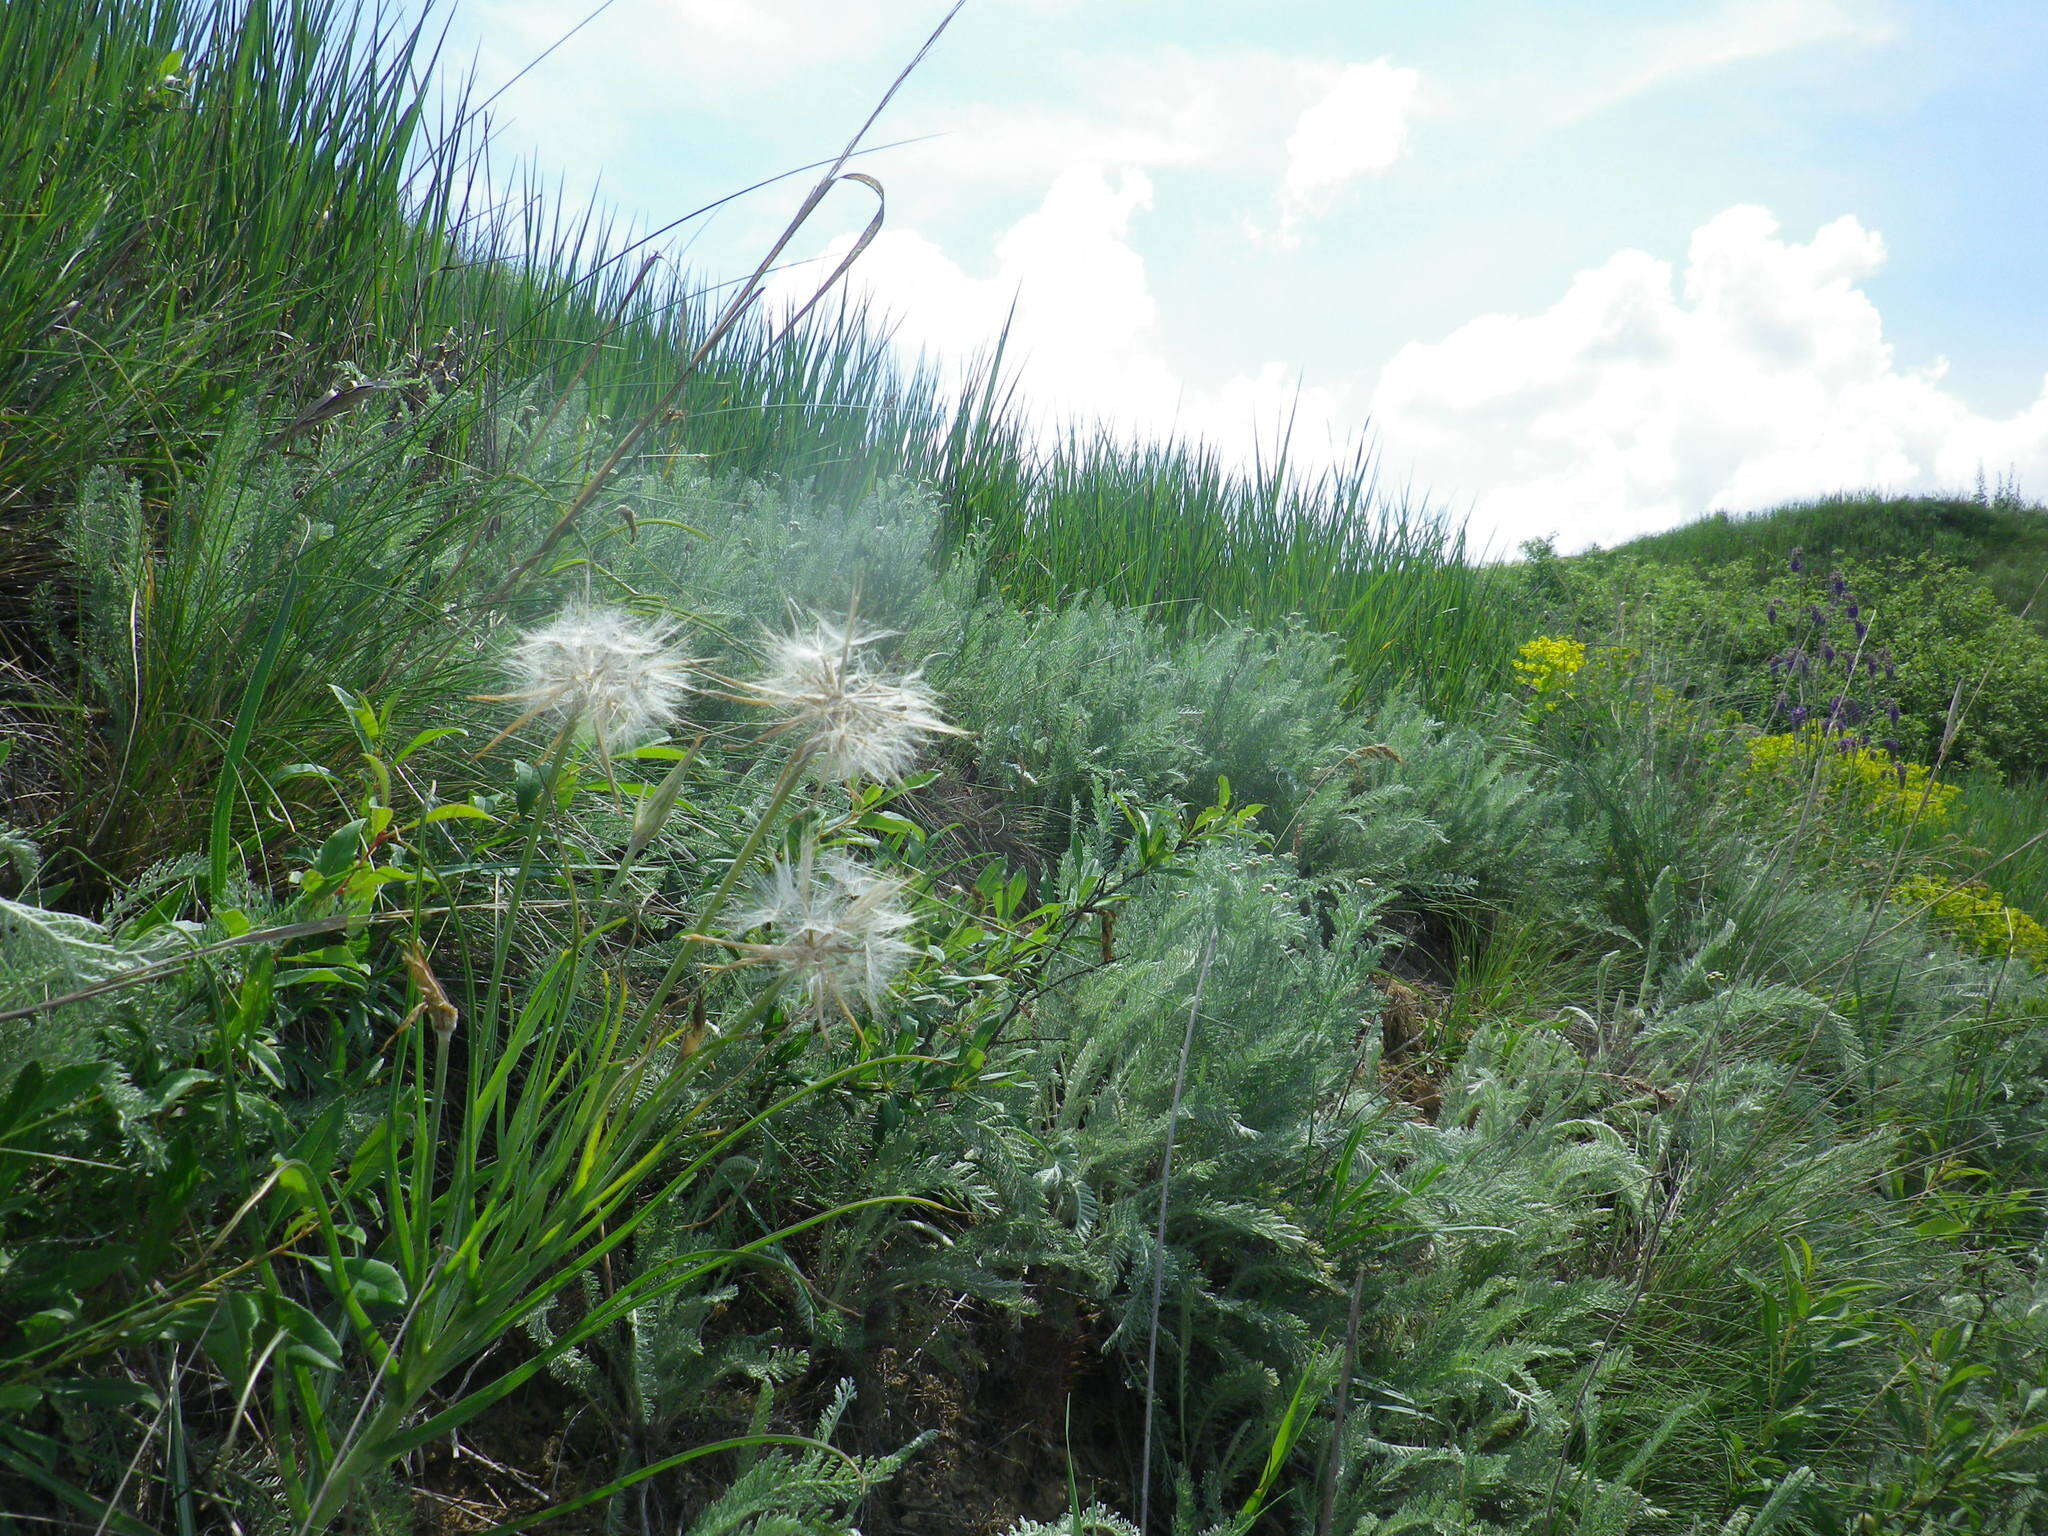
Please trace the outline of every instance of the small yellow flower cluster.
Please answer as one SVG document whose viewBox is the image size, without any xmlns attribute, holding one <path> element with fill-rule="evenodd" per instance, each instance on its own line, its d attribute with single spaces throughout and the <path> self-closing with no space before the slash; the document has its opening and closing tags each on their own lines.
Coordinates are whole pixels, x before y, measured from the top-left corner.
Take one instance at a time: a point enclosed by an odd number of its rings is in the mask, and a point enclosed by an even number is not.
<svg viewBox="0 0 2048 1536">
<path fill-rule="evenodd" d="M 1979 882 L 1956 886 L 1930 875 L 1916 875 L 1900 883 L 1891 894 L 1895 903 L 1923 910 L 1933 925 L 1950 935 L 1965 949 L 1990 958 L 2017 958 L 2048 971 L 2048 929 L 2030 914 L 2007 905 L 1999 893 Z"/>
<path fill-rule="evenodd" d="M 1936 780 L 1927 766 L 1896 758 L 1882 748 L 1859 743 L 1845 746 L 1848 740 L 1811 725 L 1799 731 L 1762 736 L 1749 742 L 1745 788 L 1753 795 L 1799 795 L 1817 777 L 1823 794 L 1868 820 L 1889 823 L 1908 823 L 1917 817 L 1927 824 L 1938 824 L 1946 820 L 1959 788 Z"/>
<path fill-rule="evenodd" d="M 1626 647 L 1611 645 L 1589 647 L 1579 640 L 1562 636 L 1540 636 L 1522 644 L 1511 664 L 1519 682 L 1531 691 L 1532 704 L 1554 711 L 1566 700 L 1575 700 L 1629 675 L 1637 653 Z"/>
<path fill-rule="evenodd" d="M 1589 661 L 1587 647 L 1580 641 L 1567 637 L 1546 637 L 1534 638 L 1522 645 L 1512 665 L 1518 678 L 1546 708 L 1555 710 L 1564 698 L 1573 696 L 1573 682 Z"/>
</svg>

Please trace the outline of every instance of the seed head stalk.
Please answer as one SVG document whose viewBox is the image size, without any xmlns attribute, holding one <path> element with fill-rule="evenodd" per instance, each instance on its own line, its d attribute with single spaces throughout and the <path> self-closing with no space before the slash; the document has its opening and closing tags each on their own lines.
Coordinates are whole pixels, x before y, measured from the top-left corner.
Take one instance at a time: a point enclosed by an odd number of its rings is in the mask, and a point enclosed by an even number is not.
<svg viewBox="0 0 2048 1536">
<path fill-rule="evenodd" d="M 695 762 L 703 741 L 701 735 L 686 748 L 650 796 L 637 808 L 627 846 L 596 905 L 600 933 L 623 919 L 604 916 L 614 911 L 631 870 L 665 824 L 672 811 L 687 773 Z M 586 950 L 581 931 L 581 905 L 573 904 L 578 932 L 568 987 L 572 993 L 581 983 Z"/>
<path fill-rule="evenodd" d="M 838 182 L 851 179 L 870 187 L 881 200 L 882 185 L 870 176 L 844 170 L 870 129 L 956 16 L 966 0 L 956 0 L 822 176 L 692 354 L 686 360 L 664 395 L 628 428 L 531 553 L 517 564 L 485 600 L 486 606 L 502 599 L 543 559 L 636 448 L 641 438 L 677 405 L 694 374 L 764 291 L 762 284 L 779 258 Z M 782 326 L 783 335 L 824 298 L 880 233 L 883 215 L 879 206 L 866 229 L 804 306 Z"/>
<path fill-rule="evenodd" d="M 808 756 L 799 750 L 787 760 L 776 782 L 768 804 L 700 911 L 695 926 L 698 932 L 708 931 L 731 894 L 741 874 L 753 861 L 773 824 L 777 821 L 804 775 Z M 639 1027 L 643 1034 L 651 1029 L 654 1018 L 692 962 L 693 950 L 685 944 L 651 992 L 640 1014 Z"/>
</svg>

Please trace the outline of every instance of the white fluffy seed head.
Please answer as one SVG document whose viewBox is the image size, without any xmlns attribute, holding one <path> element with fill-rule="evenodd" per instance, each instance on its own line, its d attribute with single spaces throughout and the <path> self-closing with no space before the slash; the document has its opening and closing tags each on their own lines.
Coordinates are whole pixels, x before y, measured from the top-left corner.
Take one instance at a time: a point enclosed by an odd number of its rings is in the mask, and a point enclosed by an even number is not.
<svg viewBox="0 0 2048 1536">
<path fill-rule="evenodd" d="M 616 609 L 572 605 L 545 626 L 522 635 L 511 651 L 509 667 L 521 688 L 507 697 L 522 704 L 530 713 L 554 715 L 591 737 L 606 751 L 632 746 L 675 718 L 692 685 L 692 663 L 672 648 L 672 631 Z"/>
<path fill-rule="evenodd" d="M 782 716 L 778 732 L 792 735 L 816 778 L 830 782 L 860 779 L 884 783 L 898 781 L 909 771 L 926 736 L 951 732 L 930 690 L 916 673 L 891 678 L 872 671 L 865 651 L 885 635 L 814 617 L 808 624 L 771 640 L 766 673 L 750 687 L 752 693 Z"/>
<path fill-rule="evenodd" d="M 872 871 L 846 855 L 806 845 L 795 860 L 779 860 L 754 889 L 752 904 L 734 918 L 739 932 L 767 929 L 768 942 L 741 946 L 751 962 L 776 965 L 802 996 L 804 1011 L 816 1017 L 849 1011 L 856 1002 L 872 1010 L 919 951 L 898 936 L 915 921 L 903 904 L 903 882 Z"/>
</svg>

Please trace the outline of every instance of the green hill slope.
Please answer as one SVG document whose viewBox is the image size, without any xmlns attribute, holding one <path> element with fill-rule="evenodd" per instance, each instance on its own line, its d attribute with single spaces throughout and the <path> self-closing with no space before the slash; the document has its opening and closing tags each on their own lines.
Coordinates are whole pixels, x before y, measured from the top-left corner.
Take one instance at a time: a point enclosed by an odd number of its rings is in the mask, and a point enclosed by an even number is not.
<svg viewBox="0 0 2048 1536">
<path fill-rule="evenodd" d="M 1719 513 L 1585 557 L 1596 564 L 1629 557 L 1671 564 L 1778 566 L 1797 548 L 1818 561 L 1887 561 L 1926 557 L 1976 573 L 2007 606 L 2048 628 L 2048 603 L 2038 596 L 2048 575 L 2048 508 L 1999 492 L 1977 498 L 1912 497 L 1842 494 L 1753 514 Z"/>
</svg>

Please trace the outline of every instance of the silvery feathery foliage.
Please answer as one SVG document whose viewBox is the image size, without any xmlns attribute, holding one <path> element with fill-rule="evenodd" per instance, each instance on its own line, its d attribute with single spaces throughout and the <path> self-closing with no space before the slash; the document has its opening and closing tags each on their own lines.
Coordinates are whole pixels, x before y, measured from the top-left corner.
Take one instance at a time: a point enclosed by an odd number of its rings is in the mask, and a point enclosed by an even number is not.
<svg viewBox="0 0 2048 1536">
<path fill-rule="evenodd" d="M 1045 1523 L 1023 1520 L 1010 1527 L 1003 1536 L 1139 1536 L 1136 1527 L 1103 1504 L 1096 1503 L 1081 1511 L 1077 1518 L 1073 1512 L 1064 1513 L 1053 1522 Z"/>
<path fill-rule="evenodd" d="M 0 1004 L 22 1004 L 109 978 L 167 957 L 175 948 L 179 930 L 167 926 L 141 943 L 123 942 L 100 924 L 75 914 L 0 898 Z"/>
<path fill-rule="evenodd" d="M 873 1008 L 918 951 L 898 936 L 913 923 L 912 915 L 902 904 L 903 882 L 875 873 L 843 854 L 806 845 L 795 860 L 779 859 L 755 889 L 753 904 L 734 919 L 739 930 L 768 929 L 769 942 L 740 946 L 750 963 L 774 964 L 801 991 L 807 1011 L 817 1016 L 849 1009 L 854 1000 Z"/>
<path fill-rule="evenodd" d="M 571 605 L 545 626 L 522 635 L 512 650 L 508 663 L 521 688 L 500 698 L 524 704 L 528 715 L 552 714 L 595 738 L 601 749 L 631 744 L 674 719 L 692 684 L 691 663 L 672 648 L 672 631 L 616 609 Z"/>
<path fill-rule="evenodd" d="M 750 686 L 752 695 L 781 714 L 777 732 L 793 735 L 816 777 L 827 782 L 860 779 L 887 783 L 901 779 L 914 762 L 918 747 L 927 735 L 950 732 L 931 692 L 917 673 L 891 678 L 871 670 L 865 652 L 886 634 L 814 617 L 809 623 L 771 640 L 767 672 Z"/>
<path fill-rule="evenodd" d="M 880 1456 L 851 1456 L 833 1449 L 831 1442 L 855 1395 L 851 1380 L 842 1380 L 813 1426 L 810 1446 L 800 1452 L 778 1448 L 761 1457 L 687 1527 L 688 1536 L 861 1536 L 854 1517 L 863 1502 L 933 1438 L 930 1430 L 893 1453 Z"/>
</svg>

